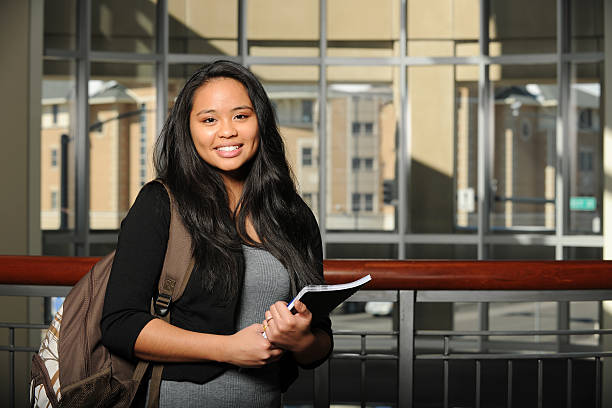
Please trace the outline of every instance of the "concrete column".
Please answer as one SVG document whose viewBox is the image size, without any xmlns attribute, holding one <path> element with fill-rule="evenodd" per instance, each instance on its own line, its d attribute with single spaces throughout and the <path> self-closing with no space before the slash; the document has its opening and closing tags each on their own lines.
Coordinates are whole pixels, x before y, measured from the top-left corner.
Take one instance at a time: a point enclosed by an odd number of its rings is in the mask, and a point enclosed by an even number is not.
<svg viewBox="0 0 612 408">
<path fill-rule="evenodd" d="M 40 109 L 42 68 L 43 0 L 0 1 L 0 53 L 2 60 L 0 67 L 0 88 L 4 94 L 0 101 L 0 172 L 1 176 L 0 223 L 0 254 L 26 254 L 35 255 L 41 253 L 40 208 Z M 41 321 L 43 314 L 42 300 L 19 297 L 1 297 L 0 302 L 0 322 L 13 322 Z M 27 406 L 30 355 L 26 353 L 16 353 L 15 378 L 15 406 Z M 8 353 L 3 351 L 0 355 L 0 401 L 9 403 Z M 14 338 L 18 345 L 31 345 L 40 343 L 40 335 L 19 331 Z"/>
<path fill-rule="evenodd" d="M 604 166 L 603 221 L 603 236 L 604 240 L 603 253 L 603 259 L 612 261 L 612 0 L 604 0 L 604 39 L 605 49 L 603 94 L 605 110 L 603 117 L 605 118 L 603 153 Z M 612 384 L 612 361 L 605 361 L 603 369 L 603 406 L 612 407 L 612 388 L 604 384 Z M 603 306 L 603 328 L 612 328 L 612 301 L 606 301 Z M 603 343 L 606 350 L 612 349 L 612 337 L 603 335 Z"/>
</svg>

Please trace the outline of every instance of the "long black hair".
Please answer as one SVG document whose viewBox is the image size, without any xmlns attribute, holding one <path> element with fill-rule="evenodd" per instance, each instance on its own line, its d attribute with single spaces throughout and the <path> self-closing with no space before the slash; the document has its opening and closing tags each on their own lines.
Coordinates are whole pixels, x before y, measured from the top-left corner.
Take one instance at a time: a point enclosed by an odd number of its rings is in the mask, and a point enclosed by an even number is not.
<svg viewBox="0 0 612 408">
<path fill-rule="evenodd" d="M 221 60 L 201 67 L 194 72 L 180 91 L 155 146 L 154 161 L 157 176 L 165 181 L 173 192 L 185 225 L 192 236 L 192 250 L 197 269 L 201 273 L 204 288 L 220 294 L 219 298 L 229 300 L 240 294 L 244 268 L 244 260 L 241 244 L 249 237 L 246 231 L 246 219 L 250 219 L 261 241 L 261 245 L 279 260 L 289 272 L 292 295 L 304 285 L 322 282 L 321 265 L 316 252 L 320 250 L 320 238 L 311 212 L 297 193 L 285 155 L 284 143 L 278 129 L 273 107 L 262 85 L 250 71 L 241 65 L 230 61 Z M 230 209 L 228 194 L 219 172 L 199 156 L 193 142 L 190 131 L 190 115 L 195 91 L 212 79 L 222 77 L 237 80 L 244 86 L 253 105 L 257 119 L 260 139 L 258 151 L 246 166 L 251 167 L 245 179 L 242 195 L 235 209 Z"/>
</svg>

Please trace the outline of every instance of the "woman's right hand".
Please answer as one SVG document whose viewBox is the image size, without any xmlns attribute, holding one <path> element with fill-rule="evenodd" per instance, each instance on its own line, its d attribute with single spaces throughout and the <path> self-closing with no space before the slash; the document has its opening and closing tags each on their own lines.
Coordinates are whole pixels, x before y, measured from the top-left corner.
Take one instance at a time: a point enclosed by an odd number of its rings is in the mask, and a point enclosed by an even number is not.
<svg viewBox="0 0 612 408">
<path fill-rule="evenodd" d="M 227 342 L 224 351 L 225 357 L 223 360 L 228 363 L 241 367 L 260 367 L 276 361 L 280 359 L 284 351 L 274 346 L 262 335 L 263 331 L 263 324 L 253 324 L 227 337 Z"/>
</svg>

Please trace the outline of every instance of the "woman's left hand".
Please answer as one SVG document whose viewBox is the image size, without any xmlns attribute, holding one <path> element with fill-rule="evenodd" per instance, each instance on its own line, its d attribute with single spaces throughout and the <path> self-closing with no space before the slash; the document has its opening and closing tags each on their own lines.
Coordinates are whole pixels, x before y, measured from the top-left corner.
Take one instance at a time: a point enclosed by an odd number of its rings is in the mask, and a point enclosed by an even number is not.
<svg viewBox="0 0 612 408">
<path fill-rule="evenodd" d="M 310 327 L 312 316 L 306 305 L 298 301 L 295 302 L 294 306 L 297 313 L 293 314 L 287 307 L 287 303 L 279 301 L 270 306 L 269 310 L 265 314 L 266 318 L 263 322 L 267 339 L 275 346 L 294 352 L 301 352 L 311 346 L 315 339 Z"/>
</svg>

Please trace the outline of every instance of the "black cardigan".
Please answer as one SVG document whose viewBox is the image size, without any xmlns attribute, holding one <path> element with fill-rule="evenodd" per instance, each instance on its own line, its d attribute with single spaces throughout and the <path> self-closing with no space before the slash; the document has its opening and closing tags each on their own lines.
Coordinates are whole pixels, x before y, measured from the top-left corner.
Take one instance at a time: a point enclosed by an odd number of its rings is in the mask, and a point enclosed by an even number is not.
<svg viewBox="0 0 612 408">
<path fill-rule="evenodd" d="M 109 350 L 127 359 L 134 360 L 133 348 L 138 335 L 147 323 L 154 318 L 149 311 L 151 299 L 155 295 L 167 245 L 170 220 L 169 198 L 163 186 L 154 182 L 144 186 L 122 223 L 116 252 L 107 288 L 101 322 L 102 342 Z M 235 317 L 239 299 L 231 299 L 229 304 L 222 305 L 215 293 L 204 293 L 200 281 L 201 275 L 194 270 L 182 297 L 172 305 L 171 324 L 192 331 L 225 335 L 234 334 Z M 204 383 L 223 373 L 230 365 L 225 363 L 209 362 L 193 363 L 165 363 L 162 379 Z M 286 353 L 281 362 L 281 386 L 283 391 L 297 378 L 297 366 L 290 353 Z M 329 316 L 313 316 L 312 327 L 323 329 L 332 337 Z M 319 237 L 315 250 L 320 260 L 320 273 L 323 274 L 321 242 Z M 313 232 L 320 236 L 313 216 Z M 322 360 L 305 368 L 316 367 Z"/>
</svg>

